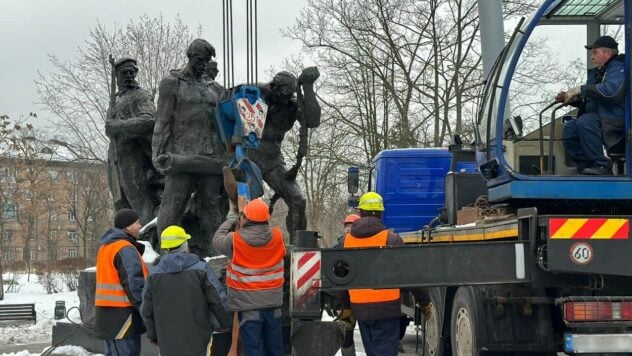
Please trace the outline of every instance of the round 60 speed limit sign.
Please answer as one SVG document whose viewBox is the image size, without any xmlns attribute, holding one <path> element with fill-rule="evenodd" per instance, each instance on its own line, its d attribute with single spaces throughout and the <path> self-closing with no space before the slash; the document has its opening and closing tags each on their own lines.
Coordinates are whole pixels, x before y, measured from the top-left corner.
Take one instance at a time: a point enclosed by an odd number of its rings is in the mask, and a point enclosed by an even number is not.
<svg viewBox="0 0 632 356">
<path fill-rule="evenodd" d="M 593 250 L 591 246 L 587 243 L 583 242 L 577 242 L 571 246 L 570 251 L 570 257 L 573 262 L 580 265 L 585 265 L 591 262 L 593 255 Z"/>
</svg>

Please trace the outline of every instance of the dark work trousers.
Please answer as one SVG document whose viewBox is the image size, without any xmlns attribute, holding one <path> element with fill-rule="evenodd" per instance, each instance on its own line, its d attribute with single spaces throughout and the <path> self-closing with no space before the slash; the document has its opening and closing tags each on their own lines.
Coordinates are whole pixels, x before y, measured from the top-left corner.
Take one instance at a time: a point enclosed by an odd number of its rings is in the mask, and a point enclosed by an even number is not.
<svg viewBox="0 0 632 356">
<path fill-rule="evenodd" d="M 141 346 L 140 335 L 136 335 L 121 339 L 105 340 L 105 345 L 106 349 L 105 356 L 139 356 L 141 351 Z"/>
<path fill-rule="evenodd" d="M 398 352 L 400 335 L 400 318 L 393 318 L 389 319 L 369 320 L 358 320 L 361 335 L 364 348 L 367 356 L 397 356 Z"/>
<path fill-rule="evenodd" d="M 240 312 L 238 314 L 240 326 L 239 331 L 239 335 L 244 352 L 244 356 L 284 356 L 284 351 L 282 325 L 281 312 L 280 308 Z"/>
<path fill-rule="evenodd" d="M 566 151 L 571 159 L 577 164 L 577 168 L 580 172 L 587 167 L 596 166 L 611 168 L 611 163 L 609 159 L 604 156 L 601 124 L 598 114 L 594 113 L 588 113 L 581 115 L 578 119 L 566 121 L 563 130 L 563 140 Z"/>
</svg>

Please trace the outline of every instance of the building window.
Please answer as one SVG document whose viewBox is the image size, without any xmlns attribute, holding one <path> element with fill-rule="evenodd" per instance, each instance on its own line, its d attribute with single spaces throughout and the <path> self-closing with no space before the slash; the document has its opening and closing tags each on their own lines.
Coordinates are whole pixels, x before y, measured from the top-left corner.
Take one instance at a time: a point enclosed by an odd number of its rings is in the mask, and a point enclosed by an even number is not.
<svg viewBox="0 0 632 356">
<path fill-rule="evenodd" d="M 56 261 L 57 259 L 57 251 L 54 249 L 52 249 L 48 251 L 48 259 L 51 261 Z"/>
<path fill-rule="evenodd" d="M 56 182 L 58 178 L 59 174 L 59 172 L 55 170 L 49 170 L 48 173 L 48 175 L 51 181 Z"/>
<path fill-rule="evenodd" d="M 69 211 L 68 214 L 68 220 L 70 221 L 74 221 L 72 222 L 76 221 L 76 216 L 74 212 L 73 211 Z"/>
<path fill-rule="evenodd" d="M 51 232 L 50 230 L 50 238 L 52 239 L 56 239 L 57 237 L 57 232 L 56 230 L 52 230 Z"/>
<path fill-rule="evenodd" d="M 6 230 L 2 232 L 2 238 L 4 241 L 8 241 L 12 240 L 14 235 L 14 231 L 10 230 Z"/>
<path fill-rule="evenodd" d="M 78 176 L 76 172 L 66 172 L 66 174 L 67 180 L 73 183 L 77 183 L 77 180 Z"/>
<path fill-rule="evenodd" d="M 29 239 L 31 240 L 35 240 L 36 237 L 35 232 L 36 231 L 29 231 Z"/>
<path fill-rule="evenodd" d="M 3 218 L 9 219 L 13 219 L 16 218 L 17 214 L 17 208 L 16 204 L 12 203 L 5 203 L 4 205 L 3 214 Z"/>
<path fill-rule="evenodd" d="M 76 247 L 72 247 L 68 249 L 68 257 L 71 258 L 77 258 L 78 256 L 78 249 Z"/>
<path fill-rule="evenodd" d="M 72 242 L 77 242 L 77 232 L 75 231 L 67 231 L 67 235 L 68 239 Z"/>
<path fill-rule="evenodd" d="M 32 261 L 37 260 L 37 253 L 36 249 L 32 248 L 29 251 L 29 259 Z"/>
<path fill-rule="evenodd" d="M 57 212 L 54 210 L 50 210 L 49 213 L 49 217 L 50 221 L 57 221 L 58 219 Z"/>
<path fill-rule="evenodd" d="M 12 249 L 10 248 L 4 248 L 2 252 L 2 257 L 3 261 L 11 261 L 12 259 Z"/>
<path fill-rule="evenodd" d="M 25 195 L 26 199 L 30 201 L 31 200 L 33 199 L 33 192 L 30 190 L 25 190 Z"/>
</svg>

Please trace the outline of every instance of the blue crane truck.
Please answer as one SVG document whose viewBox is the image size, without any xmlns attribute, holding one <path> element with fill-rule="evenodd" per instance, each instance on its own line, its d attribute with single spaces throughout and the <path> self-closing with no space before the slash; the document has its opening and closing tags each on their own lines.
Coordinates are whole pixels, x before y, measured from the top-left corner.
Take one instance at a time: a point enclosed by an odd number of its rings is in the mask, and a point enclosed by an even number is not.
<svg viewBox="0 0 632 356">
<path fill-rule="evenodd" d="M 507 355 L 568 353 L 597 355 L 632 353 L 632 240 L 629 227 L 632 214 L 632 176 L 630 168 L 631 137 L 630 130 L 630 89 L 625 94 L 625 148 L 620 152 L 607 152 L 616 167 L 613 176 L 581 176 L 564 151 L 561 134 L 564 122 L 574 111 L 561 104 L 543 105 L 534 117 L 520 117 L 510 103 L 518 65 L 528 56 L 527 43 L 539 26 L 585 26 L 587 44 L 597 39 L 603 26 L 623 26 L 627 83 L 630 78 L 630 46 L 632 6 L 628 1 L 605 0 L 599 1 L 545 0 L 530 18 L 521 20 L 489 73 L 480 101 L 475 144 L 471 146 L 456 141 L 448 150 L 434 149 L 386 150 L 373 160 L 369 189 L 382 194 L 385 205 L 384 223 L 400 234 L 405 242 L 405 246 L 355 249 L 306 248 L 293 250 L 291 266 L 291 311 L 294 328 L 319 321 L 323 293 L 358 288 L 402 288 L 402 312 L 415 321 L 423 331 L 423 355 L 473 356 L 491 353 Z"/>
</svg>

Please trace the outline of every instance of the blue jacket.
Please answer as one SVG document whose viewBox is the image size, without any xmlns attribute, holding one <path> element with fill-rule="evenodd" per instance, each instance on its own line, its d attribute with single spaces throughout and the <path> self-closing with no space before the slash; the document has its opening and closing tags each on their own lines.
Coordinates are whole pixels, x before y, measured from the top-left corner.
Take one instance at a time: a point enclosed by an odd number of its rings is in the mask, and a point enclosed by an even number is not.
<svg viewBox="0 0 632 356">
<path fill-rule="evenodd" d="M 143 293 L 143 302 L 141 308 L 141 313 L 146 325 L 148 339 L 158 341 L 161 355 L 204 355 L 214 329 L 229 329 L 231 322 L 231 316 L 226 310 L 226 291 L 211 268 L 195 254 L 180 252 L 163 255 L 158 264 L 151 268 Z"/>
<path fill-rule="evenodd" d="M 613 58 L 602 67 L 589 70 L 587 84 L 581 86 L 581 95 L 584 100 L 586 112 L 598 112 L 600 119 L 611 120 L 623 120 L 625 115 L 625 56 L 622 54 Z"/>
<path fill-rule="evenodd" d="M 143 254 L 145 246 L 139 243 L 132 237 L 126 234 L 123 230 L 115 228 L 110 228 L 99 240 L 99 246 L 106 245 L 119 240 L 127 240 L 132 246 L 122 248 L 115 257 L 113 263 L 118 273 L 121 284 L 129 299 L 135 307 L 121 308 L 101 307 L 97 306 L 95 312 L 95 328 L 99 337 L 108 340 L 120 335 L 121 331 L 125 329 L 123 337 L 138 335 L 144 333 L 145 329 L 139 311 L 142 299 L 142 292 L 145 282 L 142 267 L 143 261 L 139 258 L 139 254 Z M 126 323 L 131 314 L 131 326 Z"/>
</svg>

